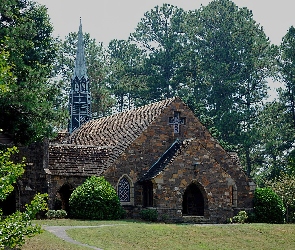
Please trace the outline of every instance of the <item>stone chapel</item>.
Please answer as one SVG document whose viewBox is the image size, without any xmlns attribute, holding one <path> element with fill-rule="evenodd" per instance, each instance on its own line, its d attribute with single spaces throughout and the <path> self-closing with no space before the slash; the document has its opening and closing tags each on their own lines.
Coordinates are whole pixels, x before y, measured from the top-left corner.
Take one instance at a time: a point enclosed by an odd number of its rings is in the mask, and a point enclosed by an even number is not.
<svg viewBox="0 0 295 250">
<path fill-rule="evenodd" d="M 21 147 L 19 157 L 25 156 L 27 160 L 24 176 L 18 181 L 14 192 L 7 200 L 6 206 L 15 209 L 23 209 L 24 205 L 38 192 L 49 194 L 49 209 L 62 208 L 69 211 L 69 198 L 73 189 L 80 185 L 91 175 L 104 176 L 113 186 L 117 191 L 120 202 L 130 218 L 137 218 L 140 210 L 146 208 L 156 209 L 160 216 L 172 221 L 184 222 L 188 221 L 218 223 L 223 223 L 228 218 L 233 217 L 239 210 L 250 210 L 252 206 L 252 201 L 255 184 L 248 178 L 239 162 L 237 154 L 226 152 L 201 123 L 188 106 L 177 97 L 150 104 L 139 108 L 96 119 L 91 118 L 91 103 L 89 81 L 86 70 L 81 22 L 80 21 L 76 61 L 71 87 L 69 108 L 70 114 L 69 128 L 67 133 L 60 133 L 57 139 L 33 144 L 27 147 Z M 0 138 L 0 142 L 4 144 L 5 138 Z"/>
</svg>

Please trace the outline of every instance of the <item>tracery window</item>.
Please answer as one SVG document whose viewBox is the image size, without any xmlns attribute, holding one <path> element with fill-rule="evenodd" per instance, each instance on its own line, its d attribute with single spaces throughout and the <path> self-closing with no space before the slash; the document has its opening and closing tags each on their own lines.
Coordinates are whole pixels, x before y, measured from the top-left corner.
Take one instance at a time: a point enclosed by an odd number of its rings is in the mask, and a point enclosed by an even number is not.
<svg viewBox="0 0 295 250">
<path fill-rule="evenodd" d="M 118 186 L 118 195 L 120 202 L 130 202 L 130 184 L 127 178 L 125 177 L 124 177 L 120 179 Z"/>
</svg>

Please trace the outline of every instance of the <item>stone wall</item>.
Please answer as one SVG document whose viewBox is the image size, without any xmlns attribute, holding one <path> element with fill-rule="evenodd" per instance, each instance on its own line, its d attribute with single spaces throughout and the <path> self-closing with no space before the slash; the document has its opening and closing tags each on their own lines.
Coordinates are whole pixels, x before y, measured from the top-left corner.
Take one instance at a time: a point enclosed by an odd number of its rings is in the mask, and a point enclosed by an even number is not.
<svg viewBox="0 0 295 250">
<path fill-rule="evenodd" d="M 148 112 L 148 107 L 142 108 L 142 112 L 135 112 L 136 126 L 129 120 L 125 130 L 119 128 L 117 137 L 110 133 L 108 137 L 102 138 L 93 145 L 83 145 L 67 144 L 66 136 L 55 142 L 36 143 L 20 149 L 18 160 L 26 156 L 26 164 L 25 173 L 17 185 L 17 208 L 23 209 L 25 204 L 29 202 L 36 193 L 49 193 L 49 208 L 53 209 L 56 200 L 61 198 L 60 191 L 66 186 L 69 192 L 84 182 L 87 177 L 92 175 L 103 176 L 116 188 L 121 177 L 127 176 L 134 190 L 131 201 L 126 208 L 130 216 L 137 217 L 143 206 L 143 184 L 139 181 L 150 168 L 169 148 L 178 139 L 182 143 L 170 160 L 161 171 L 151 178 L 153 193 L 153 207 L 157 209 L 161 217 L 177 221 L 188 221 L 188 217 L 183 216 L 183 200 L 184 194 L 190 184 L 194 183 L 199 189 L 205 199 L 203 219 L 212 222 L 223 222 L 234 215 L 234 211 L 251 208 L 254 186 L 242 170 L 237 157 L 226 153 L 184 103 L 177 99 L 165 106 L 154 105 L 158 112 Z M 179 133 L 175 133 L 173 126 L 169 122 L 177 111 L 186 121 L 181 125 Z M 75 141 L 72 137 L 74 143 L 89 142 L 94 139 L 92 134 L 84 134 Z M 128 119 L 123 115 L 124 120 L 120 122 L 113 117 L 116 126 L 111 130 L 114 134 L 118 124 L 126 124 Z M 154 113 L 158 113 L 157 117 L 153 120 Z M 130 133 L 133 131 L 132 137 L 126 133 Z M 109 126 L 103 122 L 102 126 Z M 198 217 L 191 220 L 199 220 Z M 134 115 L 129 114 L 129 118 Z M 144 123 L 147 119 L 149 123 Z"/>
<path fill-rule="evenodd" d="M 62 187 L 67 186 L 68 192 L 72 192 L 77 187 L 83 183 L 88 177 L 93 175 L 100 176 L 104 172 L 105 166 L 105 162 L 108 158 L 110 149 L 107 147 L 102 147 L 87 145 L 61 144 L 55 143 L 49 143 L 48 164 L 45 169 L 46 173 L 47 183 L 49 183 L 48 189 L 49 199 L 49 208 L 54 209 L 57 200 L 62 200 L 63 203 L 63 209 L 68 209 L 67 205 L 64 205 L 69 201 L 65 201 L 61 194 Z"/>
<path fill-rule="evenodd" d="M 54 209 L 54 205 L 59 193 L 60 188 L 64 185 L 69 185 L 73 189 L 82 184 L 93 171 L 98 175 L 99 166 L 102 166 L 103 158 L 106 154 L 105 150 L 98 147 L 89 147 L 73 145 L 61 147 L 60 144 L 50 144 L 47 140 L 42 143 L 34 143 L 28 146 L 23 147 L 19 147 L 19 153 L 13 157 L 15 162 L 20 162 L 25 156 L 25 171 L 22 177 L 17 182 L 15 189 L 16 209 L 23 211 L 25 208 L 25 204 L 29 203 L 37 193 L 48 193 L 49 197 L 48 203 L 49 209 Z"/>
<path fill-rule="evenodd" d="M 193 183 L 197 185 L 202 193 L 205 201 L 204 208 L 204 217 L 210 221 L 215 222 L 223 222 L 228 218 L 233 216 L 232 195 L 229 181 L 231 178 L 213 158 L 209 157 L 208 152 L 205 151 L 197 140 L 194 140 L 182 150 L 181 154 L 177 156 L 175 160 L 164 169 L 163 173 L 154 178 L 155 186 L 155 206 L 162 208 L 169 207 L 171 211 L 168 212 L 170 213 L 174 210 L 174 215 L 178 220 L 182 220 L 182 205 L 184 194 L 188 186 Z"/>
<path fill-rule="evenodd" d="M 46 162 L 47 156 L 48 144 L 46 141 L 42 143 L 34 143 L 28 146 L 24 147 L 19 147 L 19 152 L 14 158 L 15 162 L 20 162 L 25 156 L 25 168 L 24 166 L 25 171 L 22 177 L 17 181 L 16 190 L 16 206 L 17 210 L 23 211 L 25 208 L 25 204 L 29 203 L 37 193 L 48 193 L 48 184 L 46 181 L 46 174 L 43 167 Z"/>
<path fill-rule="evenodd" d="M 197 119 L 188 107 L 180 101 L 174 102 L 167 108 L 162 113 L 121 155 L 114 163 L 104 174 L 106 178 L 115 188 L 119 179 L 125 174 L 129 176 L 134 185 L 134 211 L 140 210 L 143 204 L 143 190 L 141 185 L 138 181 L 146 172 L 161 156 L 177 138 L 184 142 L 190 142 L 189 145 L 183 145 L 178 156 L 168 165 L 160 175 L 153 179 L 154 206 L 163 214 L 167 214 L 175 220 L 183 220 L 182 211 L 182 202 L 184 193 L 187 187 L 192 183 L 196 183 L 202 188 L 203 195 L 206 199 L 205 212 L 204 217 L 213 222 L 223 222 L 228 218 L 233 216 L 235 207 L 234 200 L 234 192 L 237 192 L 238 201 L 236 206 L 243 207 L 251 207 L 252 194 L 250 189 L 249 182 L 244 172 L 222 148 L 201 123 Z M 169 125 L 169 117 L 173 117 L 174 111 L 180 112 L 181 117 L 185 117 L 185 124 L 180 125 L 180 134 L 175 134 L 171 125 Z"/>
<path fill-rule="evenodd" d="M 49 183 L 48 190 L 49 200 L 48 205 L 49 209 L 53 209 L 55 208 L 55 204 L 57 200 L 62 200 L 60 193 L 61 188 L 65 185 L 69 186 L 71 192 L 77 187 L 84 183 L 85 179 L 86 181 L 87 176 L 74 176 L 54 175 L 48 174 L 47 177 L 47 182 Z"/>
</svg>

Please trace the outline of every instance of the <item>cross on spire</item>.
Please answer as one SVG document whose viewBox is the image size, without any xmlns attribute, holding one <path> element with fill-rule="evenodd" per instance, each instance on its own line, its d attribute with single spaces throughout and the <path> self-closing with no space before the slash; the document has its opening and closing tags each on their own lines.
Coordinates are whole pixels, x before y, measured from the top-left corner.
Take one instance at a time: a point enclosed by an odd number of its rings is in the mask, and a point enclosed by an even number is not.
<svg viewBox="0 0 295 250">
<path fill-rule="evenodd" d="M 174 133 L 179 134 L 180 132 L 180 125 L 184 125 L 185 123 L 185 117 L 180 117 L 180 112 L 175 111 L 173 117 L 169 117 L 169 125 L 173 125 L 174 131 Z"/>
</svg>

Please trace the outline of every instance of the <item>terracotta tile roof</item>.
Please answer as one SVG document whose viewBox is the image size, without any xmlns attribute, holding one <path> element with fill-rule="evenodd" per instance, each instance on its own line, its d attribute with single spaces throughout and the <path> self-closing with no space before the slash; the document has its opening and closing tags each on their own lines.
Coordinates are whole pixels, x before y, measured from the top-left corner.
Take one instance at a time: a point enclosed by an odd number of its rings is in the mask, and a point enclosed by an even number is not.
<svg viewBox="0 0 295 250">
<path fill-rule="evenodd" d="M 133 140 L 145 130 L 151 122 L 152 123 L 169 104 L 175 100 L 175 98 L 171 98 L 163 101 L 158 102 L 135 109 L 123 112 L 110 116 L 92 120 L 84 124 L 71 135 L 70 139 L 71 143 L 79 145 L 88 145 L 111 146 L 117 145 L 121 141 L 128 142 L 128 140 Z"/>
<path fill-rule="evenodd" d="M 101 175 L 105 168 L 105 162 L 108 160 L 110 148 L 106 147 L 88 146 L 75 145 L 67 144 L 49 144 L 49 158 L 48 167 L 50 174 L 57 175 L 77 175 L 82 176 L 97 175 Z"/>
<path fill-rule="evenodd" d="M 116 158 L 138 137 L 142 134 L 142 133 L 171 103 L 178 98 L 171 98 L 135 109 L 119 113 L 108 117 L 92 120 L 84 124 L 71 135 L 68 143 L 78 145 L 87 145 L 105 147 L 103 146 L 112 147 L 112 149 L 106 168 L 113 163 Z"/>
</svg>

